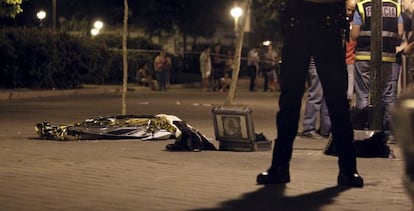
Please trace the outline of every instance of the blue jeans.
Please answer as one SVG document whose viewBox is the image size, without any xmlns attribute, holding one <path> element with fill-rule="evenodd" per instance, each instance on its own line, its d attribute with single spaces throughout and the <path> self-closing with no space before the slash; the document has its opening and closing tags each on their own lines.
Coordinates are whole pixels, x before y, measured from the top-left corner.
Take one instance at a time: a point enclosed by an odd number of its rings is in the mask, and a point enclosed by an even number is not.
<svg viewBox="0 0 414 211">
<path fill-rule="evenodd" d="M 355 65 L 353 64 L 347 64 L 348 78 L 348 85 L 347 96 L 348 100 L 351 100 L 354 93 L 354 73 Z"/>
<path fill-rule="evenodd" d="M 398 91 L 398 82 L 401 70 L 401 65 L 397 64 L 398 63 L 393 63 L 392 78 L 392 88 L 394 92 L 393 93 L 393 101 L 394 103 L 397 97 Z"/>
<path fill-rule="evenodd" d="M 330 134 L 331 127 L 331 123 L 329 117 L 328 108 L 327 108 L 325 100 L 323 96 L 323 90 L 317 72 L 313 58 L 311 58 L 309 69 L 309 81 L 310 85 L 308 89 L 308 96 L 305 111 L 303 123 L 303 132 L 305 133 L 311 131 L 316 131 L 316 121 L 319 113 L 319 117 L 320 125 L 319 123 L 320 130 L 320 134 L 326 136 Z"/>
<path fill-rule="evenodd" d="M 398 73 L 394 73 L 393 66 L 395 65 L 392 63 L 382 63 L 383 80 L 382 83 L 383 90 L 382 93 L 381 102 L 383 109 L 383 129 L 386 134 L 391 132 L 390 122 L 391 118 L 390 110 L 391 106 L 395 99 L 396 80 L 398 80 Z M 355 85 L 356 103 L 356 107 L 360 109 L 364 108 L 372 104 L 369 100 L 370 88 L 370 71 L 372 71 L 370 67 L 370 61 L 356 61 L 355 66 Z"/>
</svg>

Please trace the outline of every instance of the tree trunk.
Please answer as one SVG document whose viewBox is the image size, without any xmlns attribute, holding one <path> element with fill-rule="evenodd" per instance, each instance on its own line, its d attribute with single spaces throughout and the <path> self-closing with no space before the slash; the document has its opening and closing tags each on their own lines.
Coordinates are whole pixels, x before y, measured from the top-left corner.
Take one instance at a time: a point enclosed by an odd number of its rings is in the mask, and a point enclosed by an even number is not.
<svg viewBox="0 0 414 211">
<path fill-rule="evenodd" d="M 373 1 L 372 4 L 371 30 L 371 59 L 370 64 L 371 68 L 370 77 L 370 104 L 374 107 L 370 117 L 370 129 L 375 130 L 382 130 L 383 113 L 382 104 L 383 87 L 382 84 L 383 79 L 382 70 L 382 1 Z"/>
<path fill-rule="evenodd" d="M 243 42 L 244 33 L 246 21 L 246 15 L 245 15 L 240 18 L 241 24 L 237 27 L 235 27 L 239 30 L 235 32 L 236 34 L 236 39 L 234 61 L 233 65 L 234 69 L 232 74 L 232 78 L 228 94 L 226 99 L 224 105 L 232 105 L 233 103 L 236 88 L 238 80 L 240 69 L 241 57 Z M 247 0 L 243 9 L 247 15 L 246 11 L 250 9 L 251 4 L 251 0 Z"/>
<path fill-rule="evenodd" d="M 187 47 L 186 49 L 187 45 L 187 33 L 185 32 L 183 32 L 183 53 L 184 55 L 187 50 Z"/>
<path fill-rule="evenodd" d="M 128 24 L 128 10 L 129 12 L 128 5 L 128 1 L 124 0 L 124 9 L 123 28 L 123 35 L 122 44 L 123 64 L 123 79 L 122 98 L 122 115 L 126 115 L 127 113 L 127 109 L 126 100 L 127 96 L 128 68 L 128 62 L 127 58 L 128 58 L 127 48 L 127 44 Z"/>
</svg>

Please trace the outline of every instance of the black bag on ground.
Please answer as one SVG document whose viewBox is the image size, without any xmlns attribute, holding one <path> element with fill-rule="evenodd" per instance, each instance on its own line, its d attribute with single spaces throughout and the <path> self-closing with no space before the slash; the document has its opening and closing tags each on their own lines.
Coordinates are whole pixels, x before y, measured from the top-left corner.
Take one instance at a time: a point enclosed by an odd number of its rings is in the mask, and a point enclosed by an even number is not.
<svg viewBox="0 0 414 211">
<path fill-rule="evenodd" d="M 182 121 L 174 121 L 173 124 L 177 126 L 177 127 L 181 132 L 181 136 L 176 140 L 174 144 L 168 144 L 166 147 L 167 150 L 172 151 L 191 151 L 212 150 L 217 150 L 217 149 L 213 144 L 209 142 L 207 138 L 198 131 L 193 128 Z"/>
<path fill-rule="evenodd" d="M 385 135 L 383 131 L 359 130 L 354 130 L 354 143 L 356 150 L 357 157 L 374 158 L 372 157 L 391 158 L 396 158 L 393 152 L 390 148 L 386 143 L 385 139 Z M 337 156 L 337 150 L 333 138 L 331 136 L 323 152 L 327 155 Z"/>
</svg>

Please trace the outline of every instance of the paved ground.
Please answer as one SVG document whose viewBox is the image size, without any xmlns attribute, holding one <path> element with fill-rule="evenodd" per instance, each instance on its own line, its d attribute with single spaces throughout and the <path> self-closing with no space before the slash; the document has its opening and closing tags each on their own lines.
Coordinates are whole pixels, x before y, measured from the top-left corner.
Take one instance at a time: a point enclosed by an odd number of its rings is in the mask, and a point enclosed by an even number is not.
<svg viewBox="0 0 414 211">
<path fill-rule="evenodd" d="M 390 145 L 397 155 L 397 159 L 377 158 L 362 158 L 358 160 L 359 170 L 365 181 L 365 187 L 361 189 L 343 189 L 336 187 L 337 166 L 335 157 L 322 154 L 327 140 L 309 140 L 298 137 L 295 143 L 291 171 L 292 182 L 284 186 L 258 186 L 255 182 L 256 175 L 267 168 L 270 163 L 271 151 L 253 152 L 204 151 L 200 152 L 168 152 L 164 150 L 165 146 L 175 140 L 156 141 L 119 140 L 115 141 L 83 141 L 65 142 L 38 140 L 33 128 L 37 122 L 48 121 L 56 123 L 73 123 L 89 117 L 118 114 L 121 110 L 121 97 L 116 87 L 100 87 L 83 90 L 39 92 L 3 90 L 0 94 L 0 175 L 0 210 L 178 210 L 339 210 L 411 210 L 412 206 L 402 184 L 403 161 L 399 148 L 395 145 Z M 164 113 L 176 115 L 190 124 L 208 137 L 214 138 L 211 110 L 213 106 L 223 104 L 226 93 L 204 93 L 197 89 L 174 87 L 169 92 L 161 93 L 134 87 L 128 94 L 128 114 L 151 114 Z M 274 139 L 276 134 L 274 119 L 277 108 L 277 93 L 248 92 L 245 85 L 240 84 L 235 99 L 235 104 L 247 105 L 253 109 L 256 132 L 262 132 L 270 139 Z"/>
</svg>

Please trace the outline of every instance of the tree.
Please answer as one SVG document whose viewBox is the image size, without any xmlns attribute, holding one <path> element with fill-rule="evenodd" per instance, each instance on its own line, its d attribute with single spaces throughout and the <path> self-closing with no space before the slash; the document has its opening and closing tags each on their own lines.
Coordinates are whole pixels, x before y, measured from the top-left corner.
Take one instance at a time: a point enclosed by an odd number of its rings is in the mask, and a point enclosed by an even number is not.
<svg viewBox="0 0 414 211">
<path fill-rule="evenodd" d="M 240 63 L 242 48 L 244 36 L 244 29 L 247 22 L 247 18 L 246 16 L 239 18 L 240 24 L 240 29 L 243 29 L 241 30 L 237 30 L 236 33 L 236 47 L 234 56 L 234 60 L 233 67 L 234 65 L 234 70 L 232 73 L 232 79 L 227 97 L 224 104 L 227 105 L 232 105 L 236 88 L 237 82 L 238 82 L 240 67 Z M 245 5 L 242 9 L 244 10 L 242 11 L 247 11 L 250 7 L 251 9 L 252 0 L 245 0 Z"/>
<path fill-rule="evenodd" d="M 123 80 L 122 99 L 122 114 L 126 116 L 127 110 L 126 102 L 127 88 L 128 70 L 128 66 L 127 55 L 128 57 L 127 50 L 127 44 L 128 24 L 128 15 L 129 11 L 128 2 L 127 0 L 124 0 L 124 7 L 123 26 L 123 37 L 122 41 L 123 67 Z"/>
<path fill-rule="evenodd" d="M 122 5 L 119 4 L 119 0 L 106 0 L 104 4 L 99 0 L 84 0 L 80 1 L 72 0 L 59 0 L 58 4 L 59 16 L 65 17 L 69 20 L 73 18 L 80 21 L 82 20 L 86 24 L 83 26 L 86 33 L 86 36 L 90 36 L 90 30 L 92 27 L 92 23 L 94 18 L 100 18 L 104 22 L 108 24 L 119 24 L 121 19 L 118 17 L 122 17 Z"/>
<path fill-rule="evenodd" d="M 175 1 L 165 0 L 148 0 L 144 3 L 140 1 L 141 4 L 145 4 L 145 7 L 138 7 L 134 14 L 134 20 L 139 22 L 139 25 L 142 25 L 145 31 L 151 36 L 155 35 L 156 36 L 160 36 L 162 31 L 169 33 L 173 32 L 173 22 L 174 18 L 173 14 L 175 9 Z"/>
<path fill-rule="evenodd" d="M 279 6 L 282 0 L 259 0 L 257 1 L 253 1 L 252 6 L 252 13 L 256 19 L 253 20 L 255 28 L 253 33 L 255 40 L 261 41 L 268 40 L 276 41 L 277 40 L 282 40 L 281 27 L 281 23 L 279 11 Z"/>
<path fill-rule="evenodd" d="M 23 12 L 21 5 L 23 0 L 0 0 L 0 17 L 10 17 L 14 18 L 16 15 Z"/>
<path fill-rule="evenodd" d="M 172 33 L 180 33 L 183 37 L 184 45 L 186 45 L 185 41 L 188 36 L 197 37 L 204 37 L 208 38 L 213 35 L 218 24 L 223 21 L 224 17 L 228 16 L 227 5 L 233 1 L 227 0 L 213 0 L 205 1 L 183 0 L 177 0 L 173 1 L 169 0 L 143 0 L 138 2 L 141 6 L 143 4 L 147 5 L 144 7 L 137 5 L 132 7 L 132 22 L 136 24 L 141 25 L 149 36 L 159 36 L 163 32 L 171 34 Z"/>
<path fill-rule="evenodd" d="M 223 11 L 226 7 L 221 5 L 226 1 L 219 0 L 221 1 L 202 1 L 182 0 L 180 1 L 176 1 L 178 10 L 175 10 L 175 15 L 176 19 L 173 23 L 182 35 L 183 41 L 183 49 L 186 49 L 187 43 L 187 38 L 190 36 L 194 38 L 201 37 L 209 38 L 213 35 L 218 24 L 220 15 L 218 13 Z"/>
</svg>

